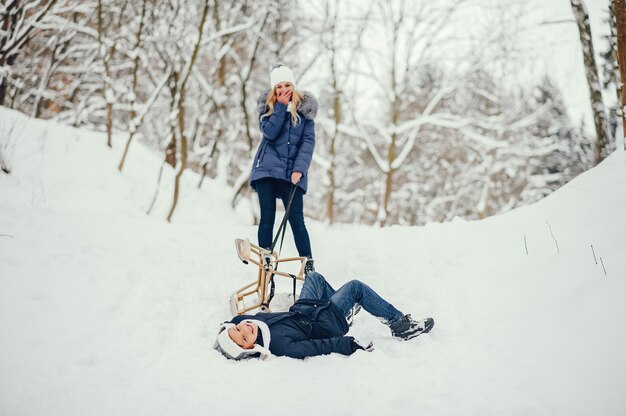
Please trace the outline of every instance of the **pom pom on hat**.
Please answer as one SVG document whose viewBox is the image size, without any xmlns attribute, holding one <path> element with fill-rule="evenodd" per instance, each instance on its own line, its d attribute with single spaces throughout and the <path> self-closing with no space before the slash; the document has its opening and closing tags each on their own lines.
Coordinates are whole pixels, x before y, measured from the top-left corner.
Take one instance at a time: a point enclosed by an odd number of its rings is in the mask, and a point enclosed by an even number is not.
<svg viewBox="0 0 626 416">
<path fill-rule="evenodd" d="M 287 82 L 291 83 L 295 89 L 295 77 L 293 73 L 289 67 L 283 65 L 279 65 L 272 69 L 270 76 L 270 81 L 272 90 L 278 83 Z"/>
</svg>

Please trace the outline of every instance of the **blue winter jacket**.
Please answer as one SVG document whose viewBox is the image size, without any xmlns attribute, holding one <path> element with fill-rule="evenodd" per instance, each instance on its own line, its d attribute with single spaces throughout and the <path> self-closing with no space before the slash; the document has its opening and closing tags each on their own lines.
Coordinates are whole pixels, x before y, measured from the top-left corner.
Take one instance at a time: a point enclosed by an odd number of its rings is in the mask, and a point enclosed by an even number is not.
<svg viewBox="0 0 626 416">
<path fill-rule="evenodd" d="M 311 163 L 315 145 L 314 119 L 317 112 L 317 102 L 311 94 L 305 92 L 298 108 L 299 122 L 295 127 L 292 123 L 291 115 L 287 110 L 287 105 L 276 102 L 271 116 L 262 117 L 268 110 L 266 103 L 268 92 L 259 98 L 257 107 L 259 118 L 259 126 L 263 136 L 261 142 L 254 158 L 250 180 L 250 186 L 254 189 L 256 180 L 268 177 L 291 181 L 291 174 L 295 171 L 300 171 L 303 175 L 298 185 L 306 194 L 308 183 L 308 170 Z"/>
<path fill-rule="evenodd" d="M 245 319 L 256 319 L 265 322 L 270 329 L 271 337 L 269 349 L 272 354 L 278 356 L 286 356 L 294 358 L 303 358 L 336 352 L 345 355 L 350 355 L 354 352 L 352 346 L 353 337 L 344 335 L 348 332 L 349 327 L 345 318 L 337 307 L 330 300 L 320 299 L 299 299 L 287 312 L 271 313 L 259 313 L 255 315 L 240 315 L 233 318 L 231 322 L 237 324 Z"/>
</svg>

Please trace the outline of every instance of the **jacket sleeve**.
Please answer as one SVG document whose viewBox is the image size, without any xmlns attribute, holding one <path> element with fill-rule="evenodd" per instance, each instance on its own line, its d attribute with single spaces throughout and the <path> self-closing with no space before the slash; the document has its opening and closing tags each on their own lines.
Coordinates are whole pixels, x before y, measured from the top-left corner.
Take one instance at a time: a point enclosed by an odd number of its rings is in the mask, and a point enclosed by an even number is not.
<svg viewBox="0 0 626 416">
<path fill-rule="evenodd" d="M 270 116 L 262 118 L 262 114 L 259 115 L 260 119 L 259 124 L 260 129 L 262 133 L 268 140 L 272 141 L 278 138 L 287 112 L 287 106 L 277 101 L 274 106 L 274 110 Z"/>
<path fill-rule="evenodd" d="M 287 342 L 284 347 L 283 355 L 293 358 L 297 358 L 302 359 L 308 357 L 328 354 L 336 352 L 345 355 L 352 355 L 354 352 L 352 348 L 352 343 L 353 337 L 349 336 L 344 336 L 340 337 L 336 337 L 323 339 L 304 340 Z"/>
<path fill-rule="evenodd" d="M 295 159 L 293 171 L 303 172 L 303 175 L 307 173 L 312 160 L 315 146 L 315 139 L 314 120 L 304 118 L 304 123 L 302 141 L 296 159 Z"/>
</svg>

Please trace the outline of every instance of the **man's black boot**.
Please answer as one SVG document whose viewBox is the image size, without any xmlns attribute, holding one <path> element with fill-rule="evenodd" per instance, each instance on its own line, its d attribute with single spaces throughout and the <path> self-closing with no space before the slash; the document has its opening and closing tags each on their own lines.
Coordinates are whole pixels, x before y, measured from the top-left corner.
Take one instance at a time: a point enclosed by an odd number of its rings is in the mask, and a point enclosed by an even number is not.
<svg viewBox="0 0 626 416">
<path fill-rule="evenodd" d="M 406 314 L 401 321 L 390 327 L 391 328 L 392 336 L 397 339 L 404 340 L 409 340 L 418 336 L 423 333 L 427 333 L 434 327 L 434 320 L 431 318 L 427 318 L 417 321 L 411 318 L 411 314 Z"/>
</svg>

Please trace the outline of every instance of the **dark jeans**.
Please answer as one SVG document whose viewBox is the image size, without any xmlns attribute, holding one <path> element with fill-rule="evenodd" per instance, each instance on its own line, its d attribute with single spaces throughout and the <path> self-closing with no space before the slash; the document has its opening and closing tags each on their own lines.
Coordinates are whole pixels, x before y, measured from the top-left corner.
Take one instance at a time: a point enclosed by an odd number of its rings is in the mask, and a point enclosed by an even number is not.
<svg viewBox="0 0 626 416">
<path fill-rule="evenodd" d="M 392 305 L 385 300 L 367 285 L 357 280 L 351 280 L 336 290 L 328 283 L 322 275 L 316 272 L 312 272 L 306 278 L 300 294 L 300 299 L 328 299 L 340 309 L 343 315 L 347 317 L 350 311 L 355 304 L 360 304 L 367 312 L 383 321 L 385 323 L 392 326 L 402 320 L 404 315 Z"/>
<path fill-rule="evenodd" d="M 286 209 L 289 199 L 289 195 L 293 185 L 288 181 L 272 178 L 264 178 L 255 181 L 255 189 L 259 197 L 260 209 L 260 221 L 258 229 L 258 242 L 260 247 L 267 249 L 271 249 L 276 210 L 276 199 L 280 197 Z M 309 235 L 304 222 L 303 205 L 303 191 L 300 187 L 296 187 L 295 194 L 293 198 L 288 220 L 291 227 L 298 252 L 300 256 L 308 257 L 312 257 Z"/>
</svg>

